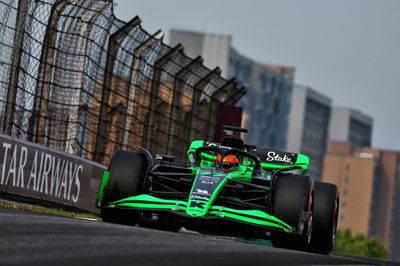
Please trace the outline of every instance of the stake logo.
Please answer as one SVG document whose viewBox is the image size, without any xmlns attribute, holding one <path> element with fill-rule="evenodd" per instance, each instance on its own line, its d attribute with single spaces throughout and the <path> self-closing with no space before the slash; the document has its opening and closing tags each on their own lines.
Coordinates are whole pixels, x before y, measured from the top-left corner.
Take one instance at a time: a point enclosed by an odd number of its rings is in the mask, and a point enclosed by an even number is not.
<svg viewBox="0 0 400 266">
<path fill-rule="evenodd" d="M 286 165 L 292 165 L 296 163 L 297 162 L 298 154 L 294 153 L 265 149 L 257 149 L 253 151 L 252 152 L 250 152 L 259 157 L 261 162 L 264 163 L 270 163 Z"/>
<path fill-rule="evenodd" d="M 266 161 L 275 162 L 280 162 L 287 163 L 291 164 L 292 162 L 291 158 L 286 155 L 282 155 L 284 156 L 282 157 L 277 153 L 273 151 L 271 151 L 267 153 L 267 156 Z"/>
</svg>

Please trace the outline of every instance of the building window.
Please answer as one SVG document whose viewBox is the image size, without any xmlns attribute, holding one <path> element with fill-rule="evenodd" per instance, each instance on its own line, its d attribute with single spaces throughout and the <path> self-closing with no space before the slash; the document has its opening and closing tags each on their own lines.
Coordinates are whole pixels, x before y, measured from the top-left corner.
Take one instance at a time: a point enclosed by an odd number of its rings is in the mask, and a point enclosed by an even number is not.
<svg viewBox="0 0 400 266">
<path fill-rule="evenodd" d="M 345 166 L 344 180 L 344 184 L 347 185 L 349 181 L 350 166 L 348 165 Z"/>
<path fill-rule="evenodd" d="M 272 131 L 270 134 L 270 145 L 268 145 L 272 148 L 274 148 L 276 144 L 276 138 L 274 133 Z"/>
<path fill-rule="evenodd" d="M 261 88 L 263 91 L 267 89 L 268 85 L 268 75 L 266 71 L 263 71 L 260 75 L 259 80 L 260 78 L 260 84 Z"/>
<path fill-rule="evenodd" d="M 275 98 L 273 104 L 273 113 L 276 114 L 279 112 L 279 98 Z"/>
<path fill-rule="evenodd" d="M 264 92 L 262 96 L 262 100 L 263 104 L 267 104 L 269 102 L 270 96 L 269 94 Z"/>
<path fill-rule="evenodd" d="M 240 60 L 236 61 L 235 66 L 235 76 L 239 76 L 241 71 L 241 65 L 239 61 Z"/>
</svg>

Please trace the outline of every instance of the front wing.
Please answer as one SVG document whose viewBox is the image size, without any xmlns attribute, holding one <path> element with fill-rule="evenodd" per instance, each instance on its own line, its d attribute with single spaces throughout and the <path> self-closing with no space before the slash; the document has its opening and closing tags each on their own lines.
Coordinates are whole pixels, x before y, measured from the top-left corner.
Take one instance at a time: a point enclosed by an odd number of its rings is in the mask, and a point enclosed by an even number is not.
<svg viewBox="0 0 400 266">
<path fill-rule="evenodd" d="M 240 223 L 249 224 L 267 229 L 282 231 L 290 233 L 297 233 L 297 229 L 287 224 L 279 219 L 260 210 L 240 210 L 217 205 L 213 205 L 209 210 L 205 216 L 195 217 L 195 219 L 210 218 L 215 218 L 224 219 Z M 171 212 L 175 214 L 193 218 L 186 213 L 188 206 L 188 202 L 181 200 L 170 200 L 158 198 L 147 194 L 141 194 L 143 195 L 134 196 L 119 200 L 105 206 L 101 206 L 101 208 L 130 208 L 144 211 L 167 212 Z"/>
</svg>

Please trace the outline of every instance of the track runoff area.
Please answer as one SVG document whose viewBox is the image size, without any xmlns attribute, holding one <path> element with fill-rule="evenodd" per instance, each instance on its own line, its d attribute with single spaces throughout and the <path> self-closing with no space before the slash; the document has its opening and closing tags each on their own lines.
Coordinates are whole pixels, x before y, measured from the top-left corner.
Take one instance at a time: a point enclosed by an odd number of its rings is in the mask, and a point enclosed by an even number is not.
<svg viewBox="0 0 400 266">
<path fill-rule="evenodd" d="M 144 228 L 112 224 L 103 222 L 50 215 L 12 209 L 0 208 L 0 216 L 2 248 L 0 250 L 0 265 L 146 265 L 268 265 L 395 265 L 395 262 L 384 261 L 357 257 L 344 257 L 340 255 L 321 255 L 271 247 L 268 241 L 258 241 L 206 235 L 183 230 L 177 233 L 155 230 Z"/>
</svg>

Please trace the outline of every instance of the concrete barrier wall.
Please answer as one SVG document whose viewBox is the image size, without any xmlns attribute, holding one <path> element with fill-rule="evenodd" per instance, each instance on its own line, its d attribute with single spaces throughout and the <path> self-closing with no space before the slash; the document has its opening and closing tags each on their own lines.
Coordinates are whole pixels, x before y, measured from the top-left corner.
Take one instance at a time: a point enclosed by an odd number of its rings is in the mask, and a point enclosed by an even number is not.
<svg viewBox="0 0 400 266">
<path fill-rule="evenodd" d="M 102 165 L 64 152 L 11 137 L 6 135 L 0 134 L 0 192 L 12 195 L 16 195 L 77 208 L 98 214 L 98 210 L 94 207 L 102 171 L 106 168 Z"/>
</svg>

